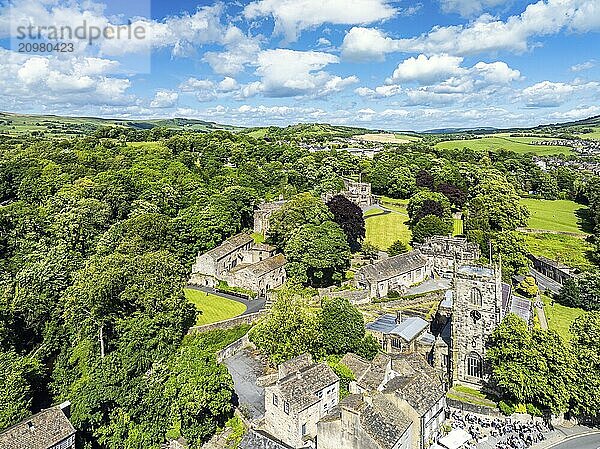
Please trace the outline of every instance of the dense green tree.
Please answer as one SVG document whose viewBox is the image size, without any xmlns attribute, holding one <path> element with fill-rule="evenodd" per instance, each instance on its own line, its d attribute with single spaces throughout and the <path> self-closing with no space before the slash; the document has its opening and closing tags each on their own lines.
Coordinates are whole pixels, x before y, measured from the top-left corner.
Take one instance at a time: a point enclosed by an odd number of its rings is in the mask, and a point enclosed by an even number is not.
<svg viewBox="0 0 600 449">
<path fill-rule="evenodd" d="M 324 349 L 328 354 L 342 354 L 355 351 L 358 347 L 365 334 L 364 320 L 362 314 L 344 298 L 326 298 L 322 299 L 322 309 L 320 317 Z"/>
<path fill-rule="evenodd" d="M 389 195 L 394 198 L 409 198 L 416 192 L 417 188 L 414 177 L 409 168 L 405 167 L 398 167 L 393 170 L 390 175 L 388 190 L 387 191 Z"/>
<path fill-rule="evenodd" d="M 250 340 L 264 353 L 268 356 L 272 364 L 277 365 L 289 359 L 304 353 L 309 353 L 319 358 L 322 354 L 323 344 L 319 318 L 314 312 L 307 308 L 303 296 L 296 288 L 284 288 L 278 292 L 277 299 L 268 314 L 259 321 L 252 329 L 249 334 Z"/>
<path fill-rule="evenodd" d="M 396 255 L 403 254 L 409 251 L 409 246 L 404 242 L 400 240 L 396 240 L 388 249 L 387 252 L 390 257 Z"/>
<path fill-rule="evenodd" d="M 274 244 L 280 248 L 284 248 L 293 234 L 304 225 L 319 225 L 326 221 L 333 221 L 333 215 L 321 199 L 313 196 L 309 193 L 297 194 L 292 198 L 279 210 L 273 213 L 270 219 L 269 238 Z"/>
<path fill-rule="evenodd" d="M 360 207 L 342 195 L 336 195 L 327 202 L 327 206 L 333 215 L 334 221 L 341 227 L 345 234 L 351 251 L 355 252 L 360 249 L 360 244 L 365 237 L 366 230 L 365 227 L 365 222 L 362 210 Z"/>
<path fill-rule="evenodd" d="M 593 422 L 600 422 L 600 409 L 598 405 L 600 401 L 600 311 L 586 313 L 576 319 L 571 326 L 571 332 L 573 336 L 571 343 L 576 359 L 576 373 L 572 404 L 574 413 Z"/>
<path fill-rule="evenodd" d="M 588 311 L 600 310 L 600 273 L 596 271 L 583 273 L 579 278 L 567 280 L 556 299 L 559 303 L 569 307 L 582 308 Z"/>
<path fill-rule="evenodd" d="M 492 375 L 490 382 L 492 387 L 501 393 L 501 397 L 517 403 L 531 403 L 539 408 L 551 410 L 555 413 L 567 411 L 571 395 L 571 385 L 574 377 L 573 358 L 570 350 L 555 332 L 538 329 L 529 330 L 528 324 L 514 314 L 509 314 L 493 332 L 486 356 L 487 362 L 491 365 Z"/>
<path fill-rule="evenodd" d="M 306 224 L 293 233 L 286 245 L 284 250 L 287 260 L 286 271 L 289 277 L 294 278 L 303 283 L 313 286 L 326 286 L 342 281 L 349 266 L 350 249 L 343 231 L 335 222 L 326 221 L 319 225 Z"/>
<path fill-rule="evenodd" d="M 433 215 L 427 215 L 420 220 L 412 229 L 412 240 L 416 243 L 423 243 L 426 238 L 438 235 L 448 236 L 452 233 L 452 223 L 437 216 Z"/>
<path fill-rule="evenodd" d="M 436 192 L 431 192 L 425 190 L 418 193 L 411 198 L 408 204 L 407 210 L 412 223 L 415 224 L 423 217 L 432 213 L 426 213 L 430 210 L 435 209 L 433 215 L 436 215 L 441 218 L 447 219 L 451 219 L 451 208 L 449 200 L 443 194 Z"/>
<path fill-rule="evenodd" d="M 4 352 L 0 350 L 0 429 L 4 429 L 26 418 L 36 411 L 33 406 L 40 407 L 39 398 L 40 394 L 44 392 L 43 379 L 44 375 L 42 366 L 36 358 L 22 356 L 12 351 Z M 37 398 L 38 403 L 34 404 Z"/>
</svg>

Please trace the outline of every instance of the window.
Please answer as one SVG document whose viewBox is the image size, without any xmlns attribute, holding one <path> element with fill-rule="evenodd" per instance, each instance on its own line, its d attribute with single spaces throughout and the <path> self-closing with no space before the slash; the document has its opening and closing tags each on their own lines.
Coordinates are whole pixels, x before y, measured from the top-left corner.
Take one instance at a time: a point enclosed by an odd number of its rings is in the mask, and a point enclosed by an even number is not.
<svg viewBox="0 0 600 449">
<path fill-rule="evenodd" d="M 470 298 L 470 302 L 474 305 L 481 306 L 482 304 L 482 295 L 480 290 L 476 288 L 471 289 Z"/>
<path fill-rule="evenodd" d="M 274 394 L 273 397 L 273 404 L 274 406 L 278 406 L 278 396 Z"/>
<path fill-rule="evenodd" d="M 320 399 L 322 399 L 323 393 L 322 389 L 321 391 L 318 391 L 317 393 L 317 397 Z"/>
<path fill-rule="evenodd" d="M 467 375 L 473 377 L 482 378 L 482 361 L 481 356 L 475 352 L 471 352 L 467 357 L 466 361 L 467 365 Z"/>
<path fill-rule="evenodd" d="M 391 338 L 391 346 L 396 349 L 402 349 L 402 343 L 401 339 L 397 338 Z"/>
<path fill-rule="evenodd" d="M 301 427 L 301 436 L 302 436 L 306 435 L 306 428 L 307 424 L 305 423 L 303 423 Z"/>
<path fill-rule="evenodd" d="M 284 412 L 289 415 L 289 402 L 285 401 L 284 404 Z"/>
</svg>

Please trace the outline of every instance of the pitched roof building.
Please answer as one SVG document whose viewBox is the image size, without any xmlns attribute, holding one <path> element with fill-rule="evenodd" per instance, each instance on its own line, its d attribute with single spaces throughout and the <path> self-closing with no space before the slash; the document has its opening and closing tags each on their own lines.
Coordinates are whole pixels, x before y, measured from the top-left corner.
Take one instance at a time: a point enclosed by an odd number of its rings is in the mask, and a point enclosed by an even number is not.
<svg viewBox="0 0 600 449">
<path fill-rule="evenodd" d="M 419 317 L 403 317 L 400 311 L 396 315 L 390 314 L 385 314 L 376 319 L 375 321 L 367 324 L 366 328 L 379 342 L 384 351 L 390 353 L 399 353 L 420 351 L 421 347 L 425 348 L 425 352 L 429 351 L 435 337 L 429 333 L 430 326 L 429 322 Z"/>
<path fill-rule="evenodd" d="M 68 412 L 70 405 L 69 401 L 62 404 L 44 410 L 3 431 L 0 435 L 0 449 L 74 449 L 75 445 L 75 435 L 76 431 L 67 417 Z"/>
<path fill-rule="evenodd" d="M 306 354 L 297 357 L 279 366 L 278 379 L 274 384 L 265 387 L 265 430 L 281 441 L 295 448 L 305 447 L 308 442 L 314 440 L 317 434 L 317 422 L 339 403 L 339 378 L 326 363 L 314 364 L 310 355 Z"/>
<path fill-rule="evenodd" d="M 358 270 L 355 275 L 355 283 L 358 288 L 367 289 L 370 293 L 371 297 L 386 297 L 390 291 L 404 292 L 409 287 L 413 285 L 424 281 L 427 277 L 431 275 L 431 263 L 419 250 L 406 253 L 391 257 L 363 267 Z"/>
</svg>

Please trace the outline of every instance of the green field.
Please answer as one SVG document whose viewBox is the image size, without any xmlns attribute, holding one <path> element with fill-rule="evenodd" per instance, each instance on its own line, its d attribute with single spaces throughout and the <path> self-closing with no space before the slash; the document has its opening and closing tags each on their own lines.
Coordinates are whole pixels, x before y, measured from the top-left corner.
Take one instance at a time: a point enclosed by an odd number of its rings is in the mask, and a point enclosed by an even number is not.
<svg viewBox="0 0 600 449">
<path fill-rule="evenodd" d="M 525 205 L 531 213 L 528 224 L 529 228 L 534 229 L 582 234 L 586 234 L 583 229 L 583 218 L 587 212 L 587 207 L 583 206 L 572 201 L 564 200 L 548 200 L 527 198 L 523 198 L 520 203 Z"/>
<path fill-rule="evenodd" d="M 197 290 L 191 289 L 184 289 L 185 294 L 187 299 L 196 306 L 196 308 L 203 313 L 198 315 L 196 325 L 204 325 L 224 320 L 238 316 L 245 312 L 246 306 L 241 303 Z"/>
<path fill-rule="evenodd" d="M 596 127 L 592 133 L 579 134 L 578 137 L 585 139 L 600 139 L 600 128 L 598 128 Z"/>
<path fill-rule="evenodd" d="M 462 219 L 453 219 L 453 234 L 454 236 L 461 235 L 464 233 L 464 223 Z"/>
<path fill-rule="evenodd" d="M 494 151 L 502 149 L 513 151 L 517 153 L 534 153 L 540 155 L 571 154 L 571 149 L 567 147 L 557 146 L 552 146 L 532 145 L 528 142 L 535 140 L 545 140 L 540 138 L 502 137 L 495 136 L 493 137 L 485 137 L 477 139 L 454 140 L 439 142 L 436 146 L 437 148 L 452 149 L 456 148 L 461 149 L 465 147 L 475 150 L 490 151 Z"/>
<path fill-rule="evenodd" d="M 569 266 L 575 268 L 585 271 L 592 269 L 593 265 L 587 257 L 587 253 L 592 249 L 591 245 L 584 240 L 580 238 L 562 234 L 545 234 L 541 233 L 537 234 L 526 233 L 522 233 L 525 239 L 526 245 L 531 253 L 538 256 L 543 256 L 555 260 L 559 260 Z"/>
<path fill-rule="evenodd" d="M 389 203 L 384 204 L 384 207 L 388 208 L 393 211 L 384 214 L 381 210 L 373 209 L 365 213 L 366 233 L 365 242 L 369 242 L 382 250 L 387 250 L 391 244 L 398 240 L 400 240 L 408 244 L 411 239 L 411 233 L 408 227 L 407 223 L 409 219 L 408 215 L 405 211 L 407 207 L 401 203 L 397 202 L 395 204 Z"/>
<path fill-rule="evenodd" d="M 584 310 L 576 308 L 567 307 L 555 302 L 552 306 L 552 300 L 546 296 L 542 295 L 542 299 L 544 303 L 544 310 L 548 323 L 549 329 L 556 331 L 564 339 L 568 341 L 572 338 L 569 328 L 573 321 L 584 313 Z"/>
</svg>

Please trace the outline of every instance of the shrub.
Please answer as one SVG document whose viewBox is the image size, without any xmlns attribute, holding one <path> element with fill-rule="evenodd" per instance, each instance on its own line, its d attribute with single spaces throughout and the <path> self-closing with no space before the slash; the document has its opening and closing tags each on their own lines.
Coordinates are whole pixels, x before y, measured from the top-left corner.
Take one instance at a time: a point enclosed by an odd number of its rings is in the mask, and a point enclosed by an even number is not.
<svg viewBox="0 0 600 449">
<path fill-rule="evenodd" d="M 508 416 L 512 415 L 515 411 L 515 406 L 510 402 L 503 400 L 499 402 L 498 406 L 500 410 L 504 415 Z"/>
<path fill-rule="evenodd" d="M 529 402 L 526 406 L 527 413 L 528 413 L 533 416 L 542 416 L 542 414 L 541 410 L 532 404 L 530 403 Z"/>
</svg>

